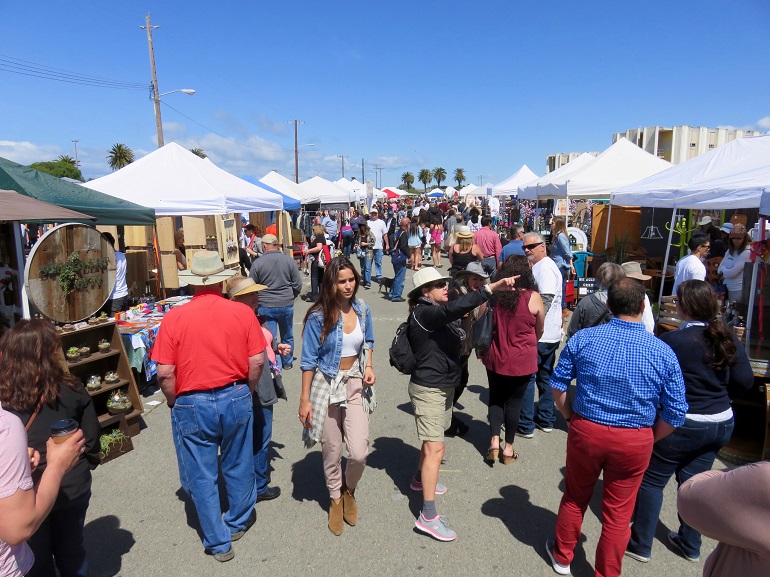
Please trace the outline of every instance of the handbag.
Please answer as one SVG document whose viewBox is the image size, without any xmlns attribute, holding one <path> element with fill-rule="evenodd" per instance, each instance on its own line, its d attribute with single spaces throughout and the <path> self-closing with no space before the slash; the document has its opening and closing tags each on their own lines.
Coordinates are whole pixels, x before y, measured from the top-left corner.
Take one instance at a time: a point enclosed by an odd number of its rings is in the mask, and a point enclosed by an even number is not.
<svg viewBox="0 0 770 577">
<path fill-rule="evenodd" d="M 287 395 L 282 379 L 282 375 L 277 372 L 273 372 L 273 382 L 276 395 L 279 399 L 287 400 Z"/>
<path fill-rule="evenodd" d="M 394 243 L 396 246 L 393 251 L 391 257 L 392 264 L 396 265 L 400 265 L 406 263 L 407 257 L 403 252 L 398 246 L 399 240 L 403 233 L 403 229 L 396 237 Z"/>
<path fill-rule="evenodd" d="M 359 259 L 363 259 L 366 258 L 366 254 L 365 250 L 361 247 L 359 246 L 356 250 L 356 255 Z"/>
<path fill-rule="evenodd" d="M 492 342 L 494 325 L 493 316 L 493 309 L 491 301 L 488 301 L 486 309 L 482 315 L 475 322 L 472 329 L 472 345 L 478 355 L 483 355 L 490 347 Z"/>
</svg>

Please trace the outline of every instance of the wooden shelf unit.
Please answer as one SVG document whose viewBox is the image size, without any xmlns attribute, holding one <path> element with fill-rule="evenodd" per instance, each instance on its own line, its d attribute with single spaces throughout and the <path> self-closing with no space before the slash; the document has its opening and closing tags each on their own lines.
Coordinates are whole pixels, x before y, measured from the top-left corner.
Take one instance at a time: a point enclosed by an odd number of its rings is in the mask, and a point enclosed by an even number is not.
<svg viewBox="0 0 770 577">
<path fill-rule="evenodd" d="M 68 370 L 85 384 L 91 375 L 96 374 L 102 376 L 102 386 L 97 391 L 89 391 L 101 426 L 104 428 L 116 423 L 125 418 L 128 434 L 133 437 L 139 433 L 141 416 L 143 412 L 143 406 L 116 323 L 111 318 L 106 321 L 80 329 L 61 333 L 63 353 L 70 347 L 89 346 L 93 352 L 87 357 L 73 363 L 65 361 Z M 130 413 L 119 415 L 111 415 L 107 408 L 108 395 L 117 389 L 124 389 L 132 403 L 133 409 Z M 104 374 L 109 371 L 115 371 L 121 379 L 116 383 L 108 383 L 103 380 Z M 110 351 L 106 353 L 98 352 L 98 342 L 103 339 L 110 341 Z"/>
</svg>

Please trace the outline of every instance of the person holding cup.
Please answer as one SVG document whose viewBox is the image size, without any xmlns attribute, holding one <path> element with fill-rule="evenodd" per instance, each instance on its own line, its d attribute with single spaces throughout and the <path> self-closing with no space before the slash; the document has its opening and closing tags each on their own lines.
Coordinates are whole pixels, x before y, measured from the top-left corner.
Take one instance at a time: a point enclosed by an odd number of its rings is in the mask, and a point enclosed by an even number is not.
<svg viewBox="0 0 770 577">
<path fill-rule="evenodd" d="M 90 397 L 81 383 L 63 369 L 56 352 L 63 350 L 60 338 L 51 323 L 41 320 L 21 320 L 0 339 L 0 401 L 4 409 L 16 415 L 27 429 L 27 446 L 40 453 L 40 464 L 31 476 L 36 485 L 45 475 L 49 465 L 48 453 L 52 446 L 70 447 L 72 438 L 85 438 L 79 458 L 63 477 L 50 514 L 27 541 L 36 558 L 28 576 L 53 576 L 57 568 L 61 577 L 85 577 L 88 573 L 88 563 L 83 542 L 83 528 L 91 494 L 91 472 L 100 462 L 100 426 Z"/>
</svg>

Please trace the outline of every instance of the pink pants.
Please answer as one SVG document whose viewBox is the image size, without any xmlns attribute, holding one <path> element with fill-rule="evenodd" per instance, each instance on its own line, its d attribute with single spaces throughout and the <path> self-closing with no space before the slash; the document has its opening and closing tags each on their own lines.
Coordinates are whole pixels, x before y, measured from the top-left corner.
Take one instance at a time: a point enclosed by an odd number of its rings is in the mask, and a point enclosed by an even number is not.
<svg viewBox="0 0 770 577">
<path fill-rule="evenodd" d="M 327 486 L 331 498 L 336 499 L 340 498 L 342 489 L 342 469 L 341 462 L 343 438 L 347 447 L 348 454 L 345 475 L 345 486 L 350 489 L 355 489 L 363 474 L 369 447 L 369 418 L 363 407 L 362 398 L 362 378 L 350 378 L 347 382 L 347 409 L 336 406 L 329 406 L 323 429 L 321 440 L 324 471 Z"/>
<path fill-rule="evenodd" d="M 574 557 L 574 549 L 580 538 L 583 518 L 599 476 L 603 471 L 602 522 L 602 533 L 596 548 L 595 577 L 618 577 L 621 573 L 622 559 L 631 534 L 630 523 L 638 490 L 652 453 L 653 435 L 651 428 L 636 429 L 612 427 L 591 422 L 575 414 L 571 420 L 568 433 L 565 484 L 565 491 L 560 504 L 556 525 L 556 539 L 553 552 L 555 561 L 568 566 Z"/>
</svg>

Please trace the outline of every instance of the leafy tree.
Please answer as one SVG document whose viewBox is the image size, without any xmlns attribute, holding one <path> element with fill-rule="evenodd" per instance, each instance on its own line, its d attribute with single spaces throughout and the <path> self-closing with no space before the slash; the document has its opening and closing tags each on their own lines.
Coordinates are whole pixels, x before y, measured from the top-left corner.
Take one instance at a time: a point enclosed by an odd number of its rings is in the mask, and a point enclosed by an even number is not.
<svg viewBox="0 0 770 577">
<path fill-rule="evenodd" d="M 441 167 L 438 167 L 433 170 L 433 176 L 437 183 L 437 186 L 440 187 L 441 182 L 447 179 L 447 173 L 445 169 Z"/>
<path fill-rule="evenodd" d="M 453 180 L 457 181 L 458 187 L 458 189 L 462 187 L 462 182 L 467 180 L 464 174 L 464 169 L 462 168 L 457 168 L 454 172 Z"/>
<path fill-rule="evenodd" d="M 190 149 L 190 152 L 201 158 L 205 158 L 208 156 L 207 155 L 202 148 L 194 148 Z"/>
<path fill-rule="evenodd" d="M 28 166 L 34 169 L 59 178 L 66 177 L 83 182 L 84 180 L 83 176 L 80 170 L 75 166 L 66 161 L 60 160 L 55 161 L 50 161 L 34 163 Z"/>
<path fill-rule="evenodd" d="M 128 147 L 121 143 L 117 143 L 111 148 L 107 157 L 108 163 L 110 167 L 113 171 L 124 167 L 134 161 L 134 152 Z"/>
<path fill-rule="evenodd" d="M 401 175 L 401 180 L 405 186 L 405 190 L 409 190 L 415 181 L 415 178 L 412 172 L 406 172 Z"/>
<path fill-rule="evenodd" d="M 73 166 L 77 166 L 78 163 L 75 159 L 68 155 L 61 155 L 57 158 L 57 162 L 60 161 L 66 162 L 72 165 Z"/>
<path fill-rule="evenodd" d="M 433 179 L 433 172 L 428 169 L 421 169 L 418 175 L 418 179 L 424 186 L 424 191 L 427 192 L 427 186 Z"/>
</svg>

